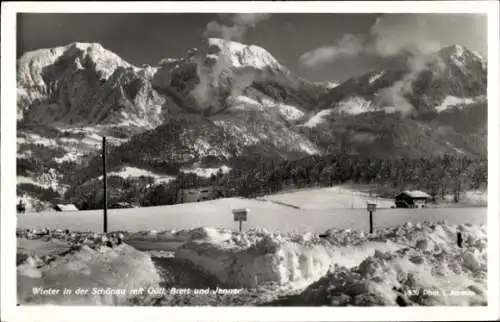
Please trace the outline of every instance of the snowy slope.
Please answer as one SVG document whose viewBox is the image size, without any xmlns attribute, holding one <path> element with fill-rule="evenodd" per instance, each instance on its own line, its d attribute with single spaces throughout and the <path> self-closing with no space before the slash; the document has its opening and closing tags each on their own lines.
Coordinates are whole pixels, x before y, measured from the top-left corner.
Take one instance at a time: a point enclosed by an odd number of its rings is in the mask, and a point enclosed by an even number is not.
<svg viewBox="0 0 500 322">
<path fill-rule="evenodd" d="M 215 46 L 221 49 L 221 52 L 218 57 L 228 63 L 224 68 L 230 68 L 234 67 L 236 68 L 248 66 L 258 69 L 270 68 L 279 70 L 283 70 L 285 69 L 271 54 L 261 47 L 254 45 L 246 45 L 238 42 L 225 40 L 220 38 L 209 38 L 208 41 L 209 46 Z M 209 57 L 216 57 L 216 54 L 212 54 L 215 55 Z"/>
<path fill-rule="evenodd" d="M 461 97 L 463 98 L 452 96 L 447 96 L 440 105 L 435 107 L 436 111 L 438 112 L 442 112 L 448 109 L 453 108 L 462 108 L 463 106 L 473 104 L 485 100 L 485 96 L 473 97 Z"/>
<path fill-rule="evenodd" d="M 137 178 L 142 176 L 147 177 L 152 177 L 156 183 L 168 182 L 173 180 L 176 178 L 172 176 L 167 176 L 154 173 L 150 171 L 134 167 L 124 166 L 120 171 L 114 172 L 109 172 L 107 176 L 117 176 L 125 179 L 130 178 Z M 101 181 L 102 176 L 98 177 Z"/>
<path fill-rule="evenodd" d="M 213 112 L 224 108 L 223 103 L 226 95 L 235 96 L 242 95 L 249 87 L 256 88 L 264 94 L 289 105 L 312 106 L 318 95 L 324 92 L 324 87 L 302 79 L 294 74 L 287 68 L 281 64 L 264 48 L 254 45 L 246 45 L 238 42 L 215 38 L 209 38 L 202 48 L 197 52 L 196 69 L 196 75 L 199 80 L 198 84 L 190 92 L 197 102 L 198 106 L 204 110 L 210 108 Z"/>
<path fill-rule="evenodd" d="M 96 71 L 101 79 L 107 80 L 118 67 L 122 67 L 126 68 L 133 67 L 114 53 L 105 49 L 99 43 L 73 43 L 66 46 L 62 46 L 48 49 L 41 49 L 25 53 L 18 59 L 17 68 L 18 95 L 23 107 L 18 110 L 18 119 L 22 119 L 24 111 L 35 99 L 46 98 L 53 89 L 45 80 L 48 69 L 60 61 L 75 60 L 75 65 L 76 69 L 83 69 L 82 63 L 92 62 Z M 58 73 L 64 73 L 63 69 Z"/>
</svg>

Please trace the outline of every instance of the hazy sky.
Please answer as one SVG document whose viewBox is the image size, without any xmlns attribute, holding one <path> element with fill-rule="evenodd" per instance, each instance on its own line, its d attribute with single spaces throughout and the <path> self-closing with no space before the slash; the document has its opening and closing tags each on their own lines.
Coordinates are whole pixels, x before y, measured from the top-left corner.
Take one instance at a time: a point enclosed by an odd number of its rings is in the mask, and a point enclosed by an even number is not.
<svg viewBox="0 0 500 322">
<path fill-rule="evenodd" d="M 88 14 L 18 14 L 18 57 L 26 51 L 63 45 L 73 42 L 98 42 L 131 63 L 137 65 L 147 64 L 154 65 L 163 58 L 182 56 L 187 49 L 198 46 L 203 37 L 218 36 L 264 47 L 283 64 L 304 78 L 315 81 L 340 81 L 368 70 L 387 67 L 394 63 L 394 57 L 403 52 L 417 53 L 432 51 L 451 44 L 459 44 L 474 50 L 487 58 L 487 16 L 472 14 L 345 14 L 226 14 Z"/>
</svg>

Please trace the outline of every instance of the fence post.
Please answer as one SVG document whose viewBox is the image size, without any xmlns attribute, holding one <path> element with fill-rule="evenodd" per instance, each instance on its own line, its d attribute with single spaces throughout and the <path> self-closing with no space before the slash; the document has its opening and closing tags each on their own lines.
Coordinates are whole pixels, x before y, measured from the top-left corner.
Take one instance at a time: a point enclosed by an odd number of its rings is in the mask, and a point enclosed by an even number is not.
<svg viewBox="0 0 500 322">
<path fill-rule="evenodd" d="M 367 210 L 369 213 L 369 226 L 370 224 L 369 230 L 370 234 L 373 233 L 373 212 L 376 211 L 376 203 L 370 202 L 368 202 L 367 205 Z"/>
<path fill-rule="evenodd" d="M 370 220 L 370 234 L 373 233 L 373 218 L 372 211 L 369 212 Z"/>
</svg>

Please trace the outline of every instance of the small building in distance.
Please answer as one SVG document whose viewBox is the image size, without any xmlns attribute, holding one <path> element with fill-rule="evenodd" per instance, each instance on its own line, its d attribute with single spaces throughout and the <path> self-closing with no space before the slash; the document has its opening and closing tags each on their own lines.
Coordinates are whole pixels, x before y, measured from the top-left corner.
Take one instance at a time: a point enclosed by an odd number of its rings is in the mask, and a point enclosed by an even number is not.
<svg viewBox="0 0 500 322">
<path fill-rule="evenodd" d="M 422 191 L 417 190 L 413 191 L 406 190 L 396 195 L 395 200 L 395 204 L 397 208 L 423 208 L 427 206 L 427 202 L 431 200 L 432 198 L 430 195 Z"/>
<path fill-rule="evenodd" d="M 79 211 L 79 210 L 75 205 L 71 204 L 56 204 L 53 208 L 55 211 L 62 212 Z"/>
<path fill-rule="evenodd" d="M 118 202 L 116 203 L 111 205 L 110 209 L 120 209 L 133 208 L 135 207 L 131 204 L 127 202 Z"/>
<path fill-rule="evenodd" d="M 204 188 L 183 189 L 179 190 L 178 195 L 178 202 L 180 203 L 197 202 L 209 200 L 214 199 L 214 191 L 212 187 L 202 187 Z"/>
</svg>

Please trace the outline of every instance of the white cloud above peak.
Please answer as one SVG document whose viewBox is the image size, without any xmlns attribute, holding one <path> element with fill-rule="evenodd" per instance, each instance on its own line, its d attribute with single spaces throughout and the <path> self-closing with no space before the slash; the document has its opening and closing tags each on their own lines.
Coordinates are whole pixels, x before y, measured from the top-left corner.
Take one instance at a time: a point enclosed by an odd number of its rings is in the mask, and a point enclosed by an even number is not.
<svg viewBox="0 0 500 322">
<path fill-rule="evenodd" d="M 311 68 L 318 67 L 324 64 L 333 62 L 343 56 L 353 56 L 363 53 L 375 56 L 384 57 L 395 56 L 404 52 L 417 56 L 437 51 L 442 48 L 454 44 L 467 44 L 486 43 L 486 26 L 482 15 L 426 14 L 386 14 L 378 17 L 365 36 L 346 34 L 332 45 L 324 45 L 303 54 L 300 58 L 300 62 L 303 66 Z M 467 33 L 462 30 L 474 30 L 476 34 Z M 487 51 L 483 48 L 482 55 Z"/>
<path fill-rule="evenodd" d="M 313 67 L 321 65 L 332 61 L 336 59 L 341 56 L 350 56 L 359 54 L 363 49 L 363 38 L 359 36 L 351 34 L 345 34 L 335 45 L 331 46 L 324 46 L 320 47 L 308 52 L 304 53 L 300 58 L 300 63 L 308 67 Z"/>
<path fill-rule="evenodd" d="M 204 35 L 206 37 L 219 37 L 228 40 L 232 40 L 241 41 L 249 28 L 255 28 L 257 24 L 270 18 L 272 14 L 264 13 L 239 13 L 237 14 L 218 14 L 218 18 L 223 22 L 215 21 L 215 20 L 208 23 Z"/>
</svg>

